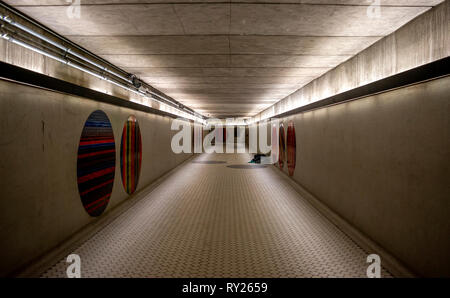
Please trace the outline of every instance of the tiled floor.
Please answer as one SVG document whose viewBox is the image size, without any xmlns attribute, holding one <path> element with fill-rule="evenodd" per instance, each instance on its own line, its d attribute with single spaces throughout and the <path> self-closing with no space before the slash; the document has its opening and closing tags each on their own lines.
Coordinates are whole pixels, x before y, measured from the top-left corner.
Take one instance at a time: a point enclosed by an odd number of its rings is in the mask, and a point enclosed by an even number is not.
<svg viewBox="0 0 450 298">
<path fill-rule="evenodd" d="M 283 177 L 270 168 L 244 169 L 226 167 L 230 165 L 247 164 L 249 155 L 225 154 L 206 154 L 196 157 L 196 161 L 208 161 L 212 163 L 188 162 L 146 196 L 74 251 L 80 255 L 82 277 L 366 277 L 366 258 L 368 254 L 319 213 L 293 189 Z M 62 260 L 44 272 L 43 277 L 64 277 L 68 265 Z M 386 278 L 390 274 L 383 270 L 381 275 Z M 210 161 L 227 161 L 225 163 L 215 163 Z"/>
</svg>

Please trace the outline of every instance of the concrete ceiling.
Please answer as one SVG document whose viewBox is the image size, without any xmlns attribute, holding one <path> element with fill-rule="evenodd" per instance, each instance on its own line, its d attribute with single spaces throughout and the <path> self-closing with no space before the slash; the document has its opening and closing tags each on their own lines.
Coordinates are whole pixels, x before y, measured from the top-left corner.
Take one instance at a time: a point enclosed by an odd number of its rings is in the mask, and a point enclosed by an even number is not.
<svg viewBox="0 0 450 298">
<path fill-rule="evenodd" d="M 324 73 L 348 59 L 443 0 L 381 0 L 381 14 L 379 18 L 369 18 L 367 14 L 368 5 L 373 1 L 359 0 L 265 0 L 261 1 L 249 0 L 153 0 L 81 0 L 81 19 L 67 17 L 67 0 L 10 0 L 6 2 L 98 55 L 130 72 L 137 74 L 140 78 L 186 105 L 207 116 L 215 117 L 238 116 L 251 116 L 275 103 Z"/>
</svg>

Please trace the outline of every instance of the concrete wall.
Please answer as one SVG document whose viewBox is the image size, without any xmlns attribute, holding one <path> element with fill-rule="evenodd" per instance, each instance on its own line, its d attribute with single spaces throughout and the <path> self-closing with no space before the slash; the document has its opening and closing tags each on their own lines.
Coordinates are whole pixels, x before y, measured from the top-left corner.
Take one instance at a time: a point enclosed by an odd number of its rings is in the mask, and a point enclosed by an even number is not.
<svg viewBox="0 0 450 298">
<path fill-rule="evenodd" d="M 450 276 L 450 202 L 449 197 L 450 157 L 450 76 L 440 79 L 342 104 L 296 115 L 283 119 L 286 128 L 289 121 L 294 121 L 296 132 L 296 167 L 293 179 L 326 205 L 397 258 L 419 276 Z M 287 174 L 287 165 L 284 170 Z"/>
<path fill-rule="evenodd" d="M 450 50 L 449 24 L 450 20 L 450 2 L 448 0 L 413 20 L 395 32 L 380 40 L 365 50 L 283 99 L 254 117 L 255 121 L 268 118 L 282 113 L 370 83 L 449 56 Z"/>
<path fill-rule="evenodd" d="M 171 136 L 175 133 L 170 130 L 171 118 L 145 113 L 81 98 L 48 91 L 4 81 L 0 81 L 0 230 L 0 237 L 2 244 L 0 250 L 0 277 L 42 254 L 64 240 L 87 224 L 95 220 L 89 216 L 82 205 L 78 192 L 76 171 L 78 145 L 84 124 L 90 113 L 100 108 L 108 115 L 113 127 L 116 144 L 116 171 L 112 196 L 105 213 L 129 198 L 122 186 L 119 157 L 120 140 L 124 123 L 129 115 L 135 115 L 140 125 L 143 145 L 142 165 L 138 191 L 142 189 L 156 179 L 188 158 L 190 154 L 175 155 L 170 148 Z"/>
</svg>

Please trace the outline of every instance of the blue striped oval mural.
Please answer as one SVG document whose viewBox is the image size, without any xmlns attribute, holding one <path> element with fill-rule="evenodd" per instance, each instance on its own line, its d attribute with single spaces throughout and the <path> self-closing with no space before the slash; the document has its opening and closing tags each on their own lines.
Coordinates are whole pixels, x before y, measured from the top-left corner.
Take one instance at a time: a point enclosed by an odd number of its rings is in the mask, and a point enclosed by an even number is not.
<svg viewBox="0 0 450 298">
<path fill-rule="evenodd" d="M 78 188 L 82 203 L 88 214 L 94 217 L 101 215 L 106 208 L 110 198 L 112 191 L 115 173 L 115 161 L 116 157 L 114 136 L 111 124 L 106 114 L 100 110 L 93 111 L 86 121 L 81 136 L 78 150 L 77 171 Z"/>
</svg>

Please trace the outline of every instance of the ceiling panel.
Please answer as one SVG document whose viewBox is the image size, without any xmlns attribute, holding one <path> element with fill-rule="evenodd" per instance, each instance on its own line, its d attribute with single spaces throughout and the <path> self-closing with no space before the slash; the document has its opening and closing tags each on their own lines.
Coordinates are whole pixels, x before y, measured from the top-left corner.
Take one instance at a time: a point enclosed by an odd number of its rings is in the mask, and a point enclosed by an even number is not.
<svg viewBox="0 0 450 298">
<path fill-rule="evenodd" d="M 309 68 L 313 67 L 328 68 L 335 67 L 352 56 L 321 56 L 299 55 L 99 55 L 103 58 L 121 67 L 213 67 L 223 68 L 230 67 L 243 67 L 247 68 L 266 67 L 305 67 Z"/>
<path fill-rule="evenodd" d="M 230 55 L 99 55 L 102 57 L 116 65 L 124 67 L 199 67 L 226 67 L 230 66 Z"/>
<path fill-rule="evenodd" d="M 100 5 L 88 6 L 82 5 L 81 10 L 80 19 L 67 17 L 67 6 L 31 6 L 21 7 L 20 10 L 31 16 L 64 36 L 77 35 L 163 35 L 184 34 L 183 27 L 172 5 L 164 5 L 156 4 L 154 5 Z"/>
<path fill-rule="evenodd" d="M 333 56 L 340 55 L 353 55 L 359 52 L 375 42 L 381 38 L 377 37 L 314 37 L 292 36 L 230 36 L 230 48 L 231 54 L 276 54 L 283 55 L 287 54 L 294 55 L 329 55 Z"/>
<path fill-rule="evenodd" d="M 231 66 L 240 67 L 310 67 L 314 67 L 329 68 L 334 67 L 350 58 L 352 56 L 322 56 L 300 55 L 231 55 Z"/>
<path fill-rule="evenodd" d="M 316 77 L 330 70 L 331 68 L 316 67 L 308 68 L 284 67 L 278 67 L 264 68 L 266 67 L 250 68 L 237 67 L 231 68 L 177 68 L 157 67 L 153 68 L 145 67 L 125 67 L 129 72 L 134 73 L 142 77 L 146 76 L 153 77 L 191 77 L 195 76 L 206 77 L 218 77 L 229 76 L 238 78 L 241 77 L 270 77 L 274 76 L 281 77 L 292 76 L 297 77 Z"/>
<path fill-rule="evenodd" d="M 172 89 L 179 90 L 198 90 L 207 91 L 211 89 L 215 89 L 219 88 L 224 89 L 243 90 L 262 89 L 269 89 L 273 90 L 280 89 L 285 90 L 290 89 L 295 91 L 298 84 L 289 84 L 285 83 L 273 84 L 249 83 L 218 83 L 192 84 L 177 84 L 157 83 L 158 89 L 163 89 L 167 91 Z"/>
<path fill-rule="evenodd" d="M 367 14 L 367 7 L 361 6 L 311 5 L 283 5 L 261 4 L 257 5 L 251 4 L 235 4 L 231 6 L 231 34 L 256 35 L 289 35 L 312 36 L 384 36 L 393 31 L 392 28 L 398 28 L 411 19 L 426 11 L 428 8 L 420 7 L 383 7 L 380 18 L 370 18 Z"/>
<path fill-rule="evenodd" d="M 277 76 L 267 77 L 231 77 L 233 76 L 225 77 L 214 77 L 200 76 L 198 77 L 142 77 L 140 78 L 151 84 L 170 84 L 174 85 L 193 84 L 221 84 L 225 85 L 232 84 L 290 84 L 299 85 L 310 81 L 315 77 L 297 77 L 293 76 L 289 77 L 288 76 L 284 77 Z"/>
<path fill-rule="evenodd" d="M 228 36 L 210 36 L 206 35 L 198 36 L 186 36 L 180 35 L 178 36 L 71 36 L 71 40 L 90 50 L 95 51 L 97 55 L 132 54 L 229 54 L 229 40 Z"/>
</svg>

